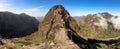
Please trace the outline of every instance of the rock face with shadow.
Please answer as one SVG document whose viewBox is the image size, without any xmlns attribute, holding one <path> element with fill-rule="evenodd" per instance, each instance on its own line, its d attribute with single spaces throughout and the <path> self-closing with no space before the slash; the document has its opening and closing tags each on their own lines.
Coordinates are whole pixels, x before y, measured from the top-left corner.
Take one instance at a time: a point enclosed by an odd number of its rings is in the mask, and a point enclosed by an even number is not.
<svg viewBox="0 0 120 49">
<path fill-rule="evenodd" d="M 48 39 L 52 40 L 52 41 L 55 45 L 56 46 L 51 46 L 51 49 L 80 49 L 80 47 L 71 40 L 73 38 L 70 38 L 69 39 L 68 34 L 76 34 L 77 36 L 77 32 L 78 33 L 80 28 L 79 27 L 76 23 L 76 22 L 65 9 L 62 5 L 55 5 L 57 6 L 53 6 L 49 11 L 42 22 L 41 23 L 39 27 L 39 33 L 41 33 L 41 37 L 44 39 Z"/>
<path fill-rule="evenodd" d="M 0 36 L 2 36 L 4 38 L 12 38 L 25 36 L 30 34 L 38 30 L 38 27 L 39 21 L 35 19 L 35 18 L 25 14 L 26 13 L 22 13 L 18 15 L 19 14 L 15 14 L 10 12 L 0 12 Z"/>
</svg>

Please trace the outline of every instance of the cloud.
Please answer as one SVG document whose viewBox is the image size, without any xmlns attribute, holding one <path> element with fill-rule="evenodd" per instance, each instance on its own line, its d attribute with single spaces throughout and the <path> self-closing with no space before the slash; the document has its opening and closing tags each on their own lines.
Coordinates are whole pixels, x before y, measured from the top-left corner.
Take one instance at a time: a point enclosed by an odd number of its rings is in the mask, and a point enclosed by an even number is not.
<svg viewBox="0 0 120 49">
<path fill-rule="evenodd" d="M 44 15 L 43 12 L 43 10 L 44 6 L 40 6 L 31 8 L 25 8 L 27 9 L 23 8 L 25 9 L 18 7 L 20 8 L 17 7 L 13 7 L 15 6 L 11 4 L 13 3 L 9 2 L 13 0 L 0 0 L 0 11 L 7 11 L 12 12 L 17 14 L 24 13 L 28 14 L 28 15 L 37 17 L 40 16 Z"/>
<path fill-rule="evenodd" d="M 109 19 L 107 19 L 103 18 L 103 16 L 99 14 L 95 15 L 100 18 L 99 21 L 99 22 L 93 24 L 100 27 L 101 27 L 105 29 L 107 29 L 107 28 L 109 24 L 106 22 L 111 22 L 112 23 L 114 28 L 116 29 L 120 29 L 120 17 L 119 16 L 117 17 L 113 16 Z"/>
<path fill-rule="evenodd" d="M 8 0 L 0 0 L 0 8 L 8 7 L 12 5 L 6 1 Z"/>
<path fill-rule="evenodd" d="M 100 14 L 95 15 L 100 18 L 99 21 L 100 22 L 94 23 L 94 25 L 99 26 L 102 28 L 107 29 L 108 25 L 107 23 L 107 19 L 103 18 L 104 17 Z"/>
<path fill-rule="evenodd" d="M 9 0 L 0 0 L 0 11 L 9 11 L 9 9 L 11 5 L 11 4 L 7 2 Z"/>
<path fill-rule="evenodd" d="M 11 4 L 5 3 L 0 3 L 0 8 L 8 7 L 12 5 Z"/>
<path fill-rule="evenodd" d="M 25 9 L 24 8 L 23 12 L 29 15 L 37 17 L 43 15 L 41 13 L 43 12 L 41 11 L 45 9 L 43 9 L 44 7 L 45 6 L 40 6 L 38 7 Z"/>
<path fill-rule="evenodd" d="M 115 16 L 113 16 L 109 21 L 113 24 L 114 28 L 119 29 L 120 29 L 120 17 L 115 18 Z"/>
<path fill-rule="evenodd" d="M 23 11 L 28 11 L 26 12 L 33 11 L 37 11 L 43 8 L 44 8 L 44 6 L 40 6 L 38 7 L 26 9 Z"/>
</svg>

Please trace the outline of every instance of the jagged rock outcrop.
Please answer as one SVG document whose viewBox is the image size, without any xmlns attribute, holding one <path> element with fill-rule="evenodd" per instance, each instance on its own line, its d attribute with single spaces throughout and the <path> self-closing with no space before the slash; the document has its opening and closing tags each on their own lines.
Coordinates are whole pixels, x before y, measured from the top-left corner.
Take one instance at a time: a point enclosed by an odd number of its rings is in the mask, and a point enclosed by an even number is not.
<svg viewBox="0 0 120 49">
<path fill-rule="evenodd" d="M 19 14 L 15 14 L 10 12 L 0 12 L 0 36 L 2 36 L 4 38 L 9 38 L 20 37 L 28 35 L 38 30 L 38 27 L 39 21 L 35 19 L 35 18 L 28 15 L 24 13 Z"/>
<path fill-rule="evenodd" d="M 72 30 L 74 32 L 79 32 L 79 28 L 80 29 L 76 23 L 76 22 L 64 8 L 65 7 L 60 6 L 62 5 L 57 6 L 59 5 L 52 7 L 45 17 L 43 21 L 42 21 L 40 25 L 39 30 L 41 33 L 50 34 L 50 32 L 55 32 L 54 31 L 55 30 L 58 28 L 66 28 L 68 30 Z M 47 37 L 46 36 L 46 38 L 47 38 Z M 52 31 L 52 30 L 53 30 L 53 31 Z"/>
<path fill-rule="evenodd" d="M 76 22 L 65 9 L 62 5 L 57 5 L 53 7 L 52 7 L 45 17 L 43 21 L 41 23 L 39 27 L 39 33 L 40 33 L 42 38 L 45 39 L 52 39 L 54 41 L 55 45 L 55 46 L 50 49 L 80 49 L 78 45 L 77 47 L 77 43 L 76 45 L 72 40 L 72 37 L 73 33 L 75 37 L 76 36 L 79 34 L 76 34 L 81 32 L 79 31 L 80 29 Z M 80 41 L 84 41 L 85 40 L 81 38 L 82 40 Z"/>
</svg>

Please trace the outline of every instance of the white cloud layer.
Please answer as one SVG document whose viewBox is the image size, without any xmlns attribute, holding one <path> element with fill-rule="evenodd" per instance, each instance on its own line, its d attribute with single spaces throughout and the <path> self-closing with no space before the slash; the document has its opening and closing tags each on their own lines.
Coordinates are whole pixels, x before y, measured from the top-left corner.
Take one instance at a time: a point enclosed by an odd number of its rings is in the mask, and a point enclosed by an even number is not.
<svg viewBox="0 0 120 49">
<path fill-rule="evenodd" d="M 37 11 L 43 8 L 44 8 L 44 6 L 40 6 L 38 7 L 26 9 L 24 11 L 30 12 Z"/>
<path fill-rule="evenodd" d="M 0 0 L 0 8 L 7 7 L 11 6 L 12 5 L 6 2 L 8 1 L 4 0 Z"/>
<path fill-rule="evenodd" d="M 38 7 L 25 9 L 24 8 L 23 12 L 29 15 L 37 17 L 41 16 L 42 11 L 44 7 L 45 6 L 40 6 Z"/>
<path fill-rule="evenodd" d="M 17 14 L 24 13 L 25 13 L 31 16 L 38 17 L 44 15 L 42 14 L 43 12 L 42 13 L 44 6 L 40 6 L 31 8 L 21 9 L 18 8 L 18 10 L 15 6 L 14 8 L 14 5 L 10 4 L 11 3 L 7 2 L 11 0 L 0 0 L 0 11 L 7 11 L 12 12 Z"/>
<path fill-rule="evenodd" d="M 100 22 L 94 23 L 94 25 L 101 27 L 105 29 L 107 29 L 108 25 L 107 21 L 111 22 L 112 23 L 114 28 L 116 29 L 120 29 L 120 17 L 119 16 L 117 17 L 113 16 L 109 19 L 107 19 L 103 18 L 103 16 L 99 14 L 95 15 L 100 18 L 99 21 Z"/>
<path fill-rule="evenodd" d="M 6 1 L 8 0 L 0 0 L 0 11 L 7 11 L 10 6 L 12 5 Z"/>
<path fill-rule="evenodd" d="M 120 17 L 114 18 L 116 17 L 112 17 L 110 20 L 111 23 L 113 24 L 114 28 L 119 29 L 120 29 Z"/>
<path fill-rule="evenodd" d="M 95 15 L 100 18 L 98 23 L 94 23 L 94 25 L 99 26 L 102 28 L 107 29 L 108 25 L 107 23 L 107 19 L 103 18 L 103 16 L 99 14 Z"/>
<path fill-rule="evenodd" d="M 8 7 L 12 5 L 11 4 L 5 3 L 0 3 L 0 8 Z"/>
</svg>

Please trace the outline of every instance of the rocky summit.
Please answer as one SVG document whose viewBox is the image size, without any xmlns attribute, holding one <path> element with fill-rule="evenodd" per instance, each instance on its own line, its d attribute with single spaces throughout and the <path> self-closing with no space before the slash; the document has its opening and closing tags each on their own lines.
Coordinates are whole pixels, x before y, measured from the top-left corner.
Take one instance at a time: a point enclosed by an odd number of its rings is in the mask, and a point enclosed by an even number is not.
<svg viewBox="0 0 120 49">
<path fill-rule="evenodd" d="M 55 5 L 57 6 L 53 6 L 49 11 L 42 22 L 40 24 L 39 29 L 39 33 L 40 33 L 42 38 L 45 39 L 49 39 L 53 41 L 51 42 L 55 44 L 55 46 L 50 49 L 80 49 L 78 45 L 77 47 L 77 44 L 76 44 L 72 41 L 73 37 L 72 39 L 73 36 L 77 37 L 79 35 L 77 34 L 81 32 L 79 31 L 80 29 L 76 22 L 65 9 L 62 5 Z M 84 39 L 83 40 L 84 42 Z"/>
</svg>

